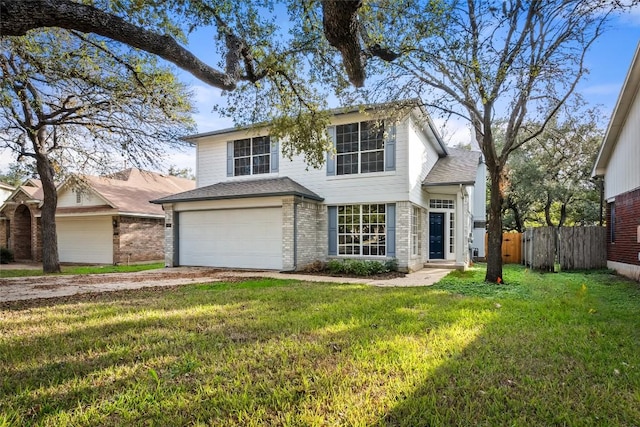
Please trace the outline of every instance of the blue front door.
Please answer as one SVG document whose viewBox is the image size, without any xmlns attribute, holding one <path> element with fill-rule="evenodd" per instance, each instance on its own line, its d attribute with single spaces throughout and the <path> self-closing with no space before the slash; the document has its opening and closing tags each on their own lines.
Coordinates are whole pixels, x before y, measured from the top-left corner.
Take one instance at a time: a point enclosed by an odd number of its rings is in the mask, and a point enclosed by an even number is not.
<svg viewBox="0 0 640 427">
<path fill-rule="evenodd" d="M 429 259 L 444 259 L 444 213 L 429 213 Z"/>
</svg>

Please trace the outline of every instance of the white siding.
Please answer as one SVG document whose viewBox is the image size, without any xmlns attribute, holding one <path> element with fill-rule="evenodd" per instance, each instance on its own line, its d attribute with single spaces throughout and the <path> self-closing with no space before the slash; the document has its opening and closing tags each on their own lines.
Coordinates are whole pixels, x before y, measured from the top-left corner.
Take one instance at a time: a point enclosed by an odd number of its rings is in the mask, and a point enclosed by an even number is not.
<svg viewBox="0 0 640 427">
<path fill-rule="evenodd" d="M 58 207 L 78 207 L 95 206 L 106 205 L 107 202 L 90 190 L 84 190 L 81 194 L 80 203 L 77 202 L 77 195 L 76 190 L 65 186 L 58 195 Z"/>
<path fill-rule="evenodd" d="M 640 99 L 637 95 L 630 110 L 608 163 L 605 176 L 605 197 L 607 198 L 636 189 L 640 186 L 640 143 Z"/>
<path fill-rule="evenodd" d="M 356 202 L 394 202 L 400 200 L 407 200 L 409 184 L 407 172 L 408 150 L 408 121 L 397 124 L 396 132 L 396 170 L 384 172 L 353 175 L 327 176 L 325 165 L 319 169 L 307 168 L 303 156 L 297 156 L 290 160 L 281 156 L 279 163 L 279 172 L 275 174 L 268 174 L 239 177 L 226 177 L 226 141 L 243 138 L 251 135 L 244 131 L 222 135 L 218 135 L 198 141 L 197 186 L 202 187 L 225 181 L 267 178 L 285 176 L 292 179 L 323 197 L 326 204 L 334 204 Z M 334 117 L 333 124 L 343 124 L 373 119 L 372 117 L 360 114 L 351 114 Z"/>
<path fill-rule="evenodd" d="M 418 124 L 410 123 L 408 131 L 408 143 L 409 149 L 407 155 L 408 172 L 410 200 L 414 203 L 424 207 L 428 207 L 429 199 L 428 195 L 422 188 L 422 183 L 428 173 L 433 167 L 439 158 L 434 145 L 438 144 L 434 136 L 428 132 L 429 139 L 422 130 L 417 128 Z"/>
<path fill-rule="evenodd" d="M 61 262 L 101 264 L 111 264 L 113 261 L 113 229 L 111 216 L 96 217 L 56 218 L 59 256 Z"/>
</svg>

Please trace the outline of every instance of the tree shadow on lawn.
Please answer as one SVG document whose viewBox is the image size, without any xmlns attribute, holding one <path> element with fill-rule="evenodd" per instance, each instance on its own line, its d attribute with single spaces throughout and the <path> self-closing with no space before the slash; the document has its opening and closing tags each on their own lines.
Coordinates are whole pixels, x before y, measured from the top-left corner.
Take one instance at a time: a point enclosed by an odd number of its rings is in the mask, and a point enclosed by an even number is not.
<svg viewBox="0 0 640 427">
<path fill-rule="evenodd" d="M 599 370 L 600 364 L 619 366 L 624 358 L 630 364 L 640 365 L 632 350 L 639 342 L 624 340 L 628 328 L 584 313 L 585 303 L 567 305 L 568 316 L 549 316 L 549 300 L 537 305 L 515 299 L 497 308 L 495 298 L 462 296 L 458 293 L 426 288 L 398 289 L 346 285 L 261 281 L 239 285 L 195 285 L 163 292 L 141 290 L 48 307 L 9 311 L 8 320 L 37 311 L 33 320 L 13 322 L 18 326 L 5 326 L 0 351 L 3 359 L 0 404 L 7 418 L 18 423 L 56 423 L 105 425 L 126 423 L 185 424 L 199 422 L 230 425 L 327 424 L 356 425 L 422 425 L 483 423 L 510 424 L 509 418 L 520 421 L 563 420 L 563 414 L 599 414 L 589 409 L 598 399 L 615 398 L 609 405 L 625 418 L 638 413 L 622 405 L 633 406 L 632 389 L 639 385 L 637 371 L 618 376 L 617 384 Z M 48 311 L 54 320 L 49 331 L 28 332 L 46 318 Z M 613 395 L 608 388 L 616 384 L 620 391 Z M 589 351 L 596 351 L 591 360 L 584 360 Z M 558 324 L 568 325 L 558 334 Z M 615 327 L 621 331 L 611 340 Z"/>
<path fill-rule="evenodd" d="M 485 326 L 476 339 L 422 381 L 410 394 L 399 396 L 397 405 L 374 424 L 390 426 L 443 425 L 581 425 L 633 426 L 640 420 L 640 353 L 640 319 L 637 315 L 640 301 L 640 292 L 637 285 L 606 274 L 600 278 L 601 284 L 589 283 L 583 272 L 558 285 L 550 284 L 559 276 L 545 275 L 546 284 L 533 289 L 534 298 L 505 300 L 492 298 L 501 313 Z"/>
<path fill-rule="evenodd" d="M 329 402 L 331 388 L 337 384 L 349 385 L 349 370 L 370 370 L 379 377 L 378 355 L 368 354 L 372 348 L 409 335 L 420 335 L 455 322 L 456 312 L 438 309 L 444 303 L 436 297 L 425 303 L 422 292 L 396 291 L 346 285 L 297 284 L 292 287 L 281 285 L 256 290 L 210 285 L 174 289 L 170 292 L 141 291 L 90 297 L 88 303 L 76 296 L 71 303 L 7 311 L 6 333 L 0 344 L 0 353 L 4 359 L 1 403 L 6 417 L 18 422 L 41 423 L 64 414 L 67 419 L 82 419 L 82 412 L 97 412 L 96 419 L 114 421 L 114 412 L 127 414 L 121 420 L 162 419 L 168 415 L 187 423 L 197 419 L 233 420 L 237 413 L 264 413 L 265 421 L 303 404 L 313 409 L 315 395 Z M 400 352 L 388 343 L 380 352 L 384 354 L 383 362 L 392 364 Z M 180 401 L 179 394 L 191 396 L 173 415 L 168 408 Z M 430 311 L 441 313 L 436 317 L 424 314 Z M 18 319 L 35 313 L 33 320 Z M 318 415 L 331 418 L 332 413 Z"/>
</svg>

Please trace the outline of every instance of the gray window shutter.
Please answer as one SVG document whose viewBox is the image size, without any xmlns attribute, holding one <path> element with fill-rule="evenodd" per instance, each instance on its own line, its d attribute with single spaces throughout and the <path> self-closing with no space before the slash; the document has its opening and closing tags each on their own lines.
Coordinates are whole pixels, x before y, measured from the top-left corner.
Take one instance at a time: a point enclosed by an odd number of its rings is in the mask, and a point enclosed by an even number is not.
<svg viewBox="0 0 640 427">
<path fill-rule="evenodd" d="M 233 152 L 234 146 L 233 141 L 228 141 L 227 144 L 227 177 L 231 177 L 234 176 L 234 169 Z"/>
<path fill-rule="evenodd" d="M 387 228 L 386 233 L 386 255 L 389 257 L 396 257 L 396 204 L 387 204 L 386 209 L 386 224 Z"/>
<path fill-rule="evenodd" d="M 333 256 L 337 255 L 337 206 L 329 206 L 328 209 L 328 255 Z"/>
<path fill-rule="evenodd" d="M 385 150 L 384 157 L 385 155 L 385 170 L 391 171 L 396 169 L 396 125 L 391 123 L 387 127 L 386 132 L 386 136 L 384 144 Z"/>
<path fill-rule="evenodd" d="M 271 147 L 270 168 L 270 172 L 273 173 L 278 172 L 279 168 L 279 141 L 276 139 L 271 139 Z"/>
<path fill-rule="evenodd" d="M 328 126 L 327 130 L 329 137 L 334 149 L 331 152 L 327 152 L 326 167 L 327 172 L 327 176 L 331 176 L 336 175 L 336 157 L 334 152 L 336 144 L 336 126 Z"/>
</svg>

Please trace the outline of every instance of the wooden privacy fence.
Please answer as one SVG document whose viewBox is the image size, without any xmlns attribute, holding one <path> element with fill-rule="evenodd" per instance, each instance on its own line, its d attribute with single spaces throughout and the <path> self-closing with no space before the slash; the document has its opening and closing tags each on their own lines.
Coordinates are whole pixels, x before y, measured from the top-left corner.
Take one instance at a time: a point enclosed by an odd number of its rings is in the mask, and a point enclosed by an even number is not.
<svg viewBox="0 0 640 427">
<path fill-rule="evenodd" d="M 523 263 L 533 269 L 548 271 L 555 271 L 555 267 L 558 263 L 561 270 L 578 270 L 606 268 L 606 231 L 605 227 L 591 226 L 587 227 L 540 227 L 526 230 L 522 237 Z"/>
<path fill-rule="evenodd" d="M 522 261 L 522 233 L 512 232 L 503 233 L 501 251 L 503 264 L 507 264 L 511 263 L 520 264 Z M 488 254 L 488 233 L 485 236 L 485 254 Z"/>
</svg>

